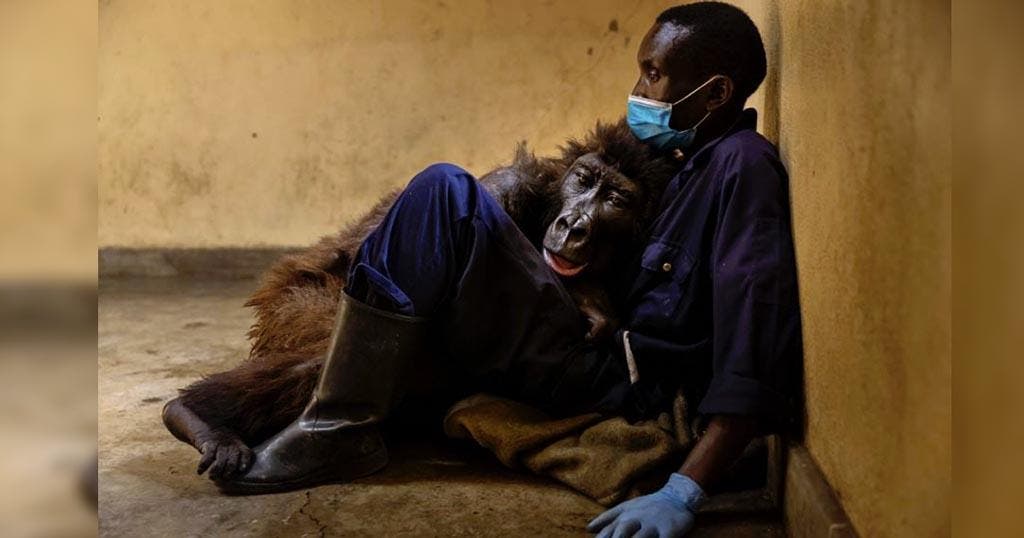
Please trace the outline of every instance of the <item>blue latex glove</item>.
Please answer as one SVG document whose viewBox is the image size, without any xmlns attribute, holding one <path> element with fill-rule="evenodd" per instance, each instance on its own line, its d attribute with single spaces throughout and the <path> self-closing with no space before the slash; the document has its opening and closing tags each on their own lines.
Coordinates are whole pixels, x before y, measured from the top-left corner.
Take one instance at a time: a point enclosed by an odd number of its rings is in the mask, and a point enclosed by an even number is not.
<svg viewBox="0 0 1024 538">
<path fill-rule="evenodd" d="M 596 538 L 643 537 L 682 537 L 694 526 L 695 512 L 704 499 L 704 493 L 700 486 L 687 476 L 673 472 L 667 483 L 659 491 L 623 502 L 602 513 L 588 523 L 586 530 L 591 533 L 600 531 Z"/>
</svg>

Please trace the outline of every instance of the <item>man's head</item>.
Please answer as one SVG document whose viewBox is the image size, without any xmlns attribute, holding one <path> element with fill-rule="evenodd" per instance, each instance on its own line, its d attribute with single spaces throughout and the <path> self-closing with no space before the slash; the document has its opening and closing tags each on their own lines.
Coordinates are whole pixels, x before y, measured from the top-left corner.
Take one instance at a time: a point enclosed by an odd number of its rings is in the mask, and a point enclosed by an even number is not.
<svg viewBox="0 0 1024 538">
<path fill-rule="evenodd" d="M 763 43 L 755 25 L 743 11 L 731 5 L 718 2 L 700 2 L 671 8 L 661 13 L 642 41 L 637 56 L 640 76 L 633 90 L 633 95 L 664 102 L 675 102 L 711 80 L 687 99 L 674 106 L 669 126 L 678 131 L 691 128 L 710 112 L 703 131 L 712 133 L 727 127 L 743 107 L 746 100 L 759 86 L 766 74 L 766 57 Z"/>
</svg>

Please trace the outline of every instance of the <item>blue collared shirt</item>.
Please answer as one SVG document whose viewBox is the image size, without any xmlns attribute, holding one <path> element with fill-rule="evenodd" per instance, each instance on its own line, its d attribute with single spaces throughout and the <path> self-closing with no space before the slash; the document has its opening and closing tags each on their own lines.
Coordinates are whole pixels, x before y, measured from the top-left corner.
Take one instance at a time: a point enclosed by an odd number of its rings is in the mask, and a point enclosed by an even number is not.
<svg viewBox="0 0 1024 538">
<path fill-rule="evenodd" d="M 748 108 L 729 132 L 697 149 L 667 186 L 646 244 L 637 253 L 637 268 L 629 294 L 625 297 L 626 321 L 615 339 L 621 344 L 625 330 L 638 377 L 634 387 L 645 413 L 668 406 L 679 386 L 700 415 L 727 414 L 754 415 L 765 418 L 770 430 L 795 419 L 802 346 L 796 268 L 791 227 L 788 176 L 775 147 L 756 131 L 756 111 Z"/>
</svg>

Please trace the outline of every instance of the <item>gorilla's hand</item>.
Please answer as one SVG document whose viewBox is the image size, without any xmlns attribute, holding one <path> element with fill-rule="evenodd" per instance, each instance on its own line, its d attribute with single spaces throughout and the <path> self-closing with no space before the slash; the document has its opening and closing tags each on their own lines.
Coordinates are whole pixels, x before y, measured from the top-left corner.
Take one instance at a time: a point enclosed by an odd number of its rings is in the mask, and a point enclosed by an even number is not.
<svg viewBox="0 0 1024 538">
<path fill-rule="evenodd" d="M 209 479 L 230 478 L 241 474 L 248 470 L 253 460 L 253 452 L 242 440 L 232 433 L 214 430 L 204 434 L 196 444 L 202 455 L 197 468 L 197 474 L 202 474 L 209 468 Z"/>
<path fill-rule="evenodd" d="M 570 289 L 575 300 L 580 310 L 590 324 L 590 328 L 586 336 L 587 341 L 598 341 L 611 337 L 620 324 L 614 314 L 614 310 L 606 292 L 600 287 L 582 283 L 573 283 Z"/>
<path fill-rule="evenodd" d="M 586 336 L 586 341 L 600 341 L 611 337 L 618 327 L 617 321 L 606 313 L 599 310 L 588 311 L 587 309 L 582 309 L 590 324 L 590 328 Z"/>
</svg>

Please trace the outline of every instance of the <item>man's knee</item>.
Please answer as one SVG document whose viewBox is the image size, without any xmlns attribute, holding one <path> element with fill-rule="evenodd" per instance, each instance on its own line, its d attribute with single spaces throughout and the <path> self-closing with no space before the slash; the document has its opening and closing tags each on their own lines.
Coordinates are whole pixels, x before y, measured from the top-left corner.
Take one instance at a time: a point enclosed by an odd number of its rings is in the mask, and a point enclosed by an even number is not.
<svg viewBox="0 0 1024 538">
<path fill-rule="evenodd" d="M 448 163 L 436 163 L 428 166 L 414 177 L 406 188 L 406 191 L 451 191 L 464 193 L 469 189 L 475 189 L 476 180 L 468 171 L 456 165 Z"/>
</svg>

